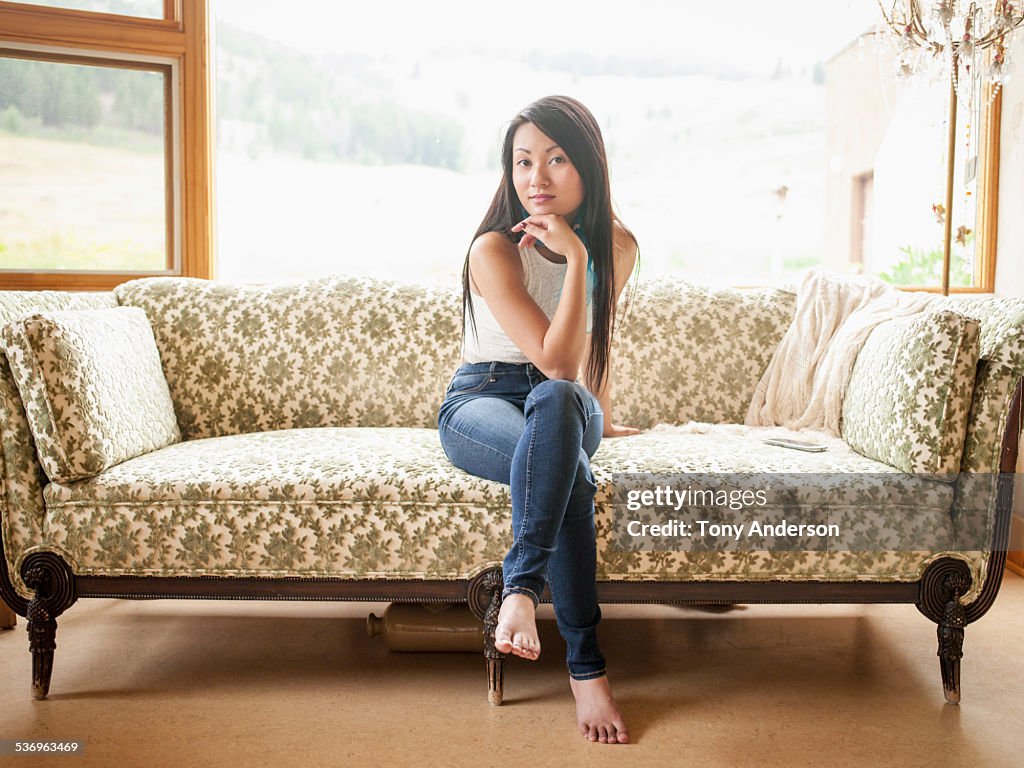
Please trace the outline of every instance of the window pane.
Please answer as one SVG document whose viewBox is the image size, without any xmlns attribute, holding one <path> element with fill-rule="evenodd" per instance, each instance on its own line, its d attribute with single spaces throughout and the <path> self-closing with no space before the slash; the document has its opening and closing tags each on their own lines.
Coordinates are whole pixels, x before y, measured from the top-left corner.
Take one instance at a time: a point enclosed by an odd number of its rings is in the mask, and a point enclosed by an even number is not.
<svg viewBox="0 0 1024 768">
<path fill-rule="evenodd" d="M 776 280 L 818 263 L 843 271 L 888 270 L 901 247 L 918 241 L 910 226 L 883 244 L 884 224 L 875 218 L 892 177 L 905 184 L 911 177 L 881 162 L 884 142 L 909 141 L 928 154 L 928 174 L 912 177 L 926 213 L 945 195 L 945 134 L 928 132 L 892 128 L 895 69 L 857 41 L 881 19 L 876 0 L 835 0 L 825 14 L 814 0 L 734 0 L 728 22 L 715 4 L 686 4 L 686 29 L 703 33 L 680 35 L 678 3 L 638 0 L 613 23 L 583 0 L 545 5 L 543 28 L 510 20 L 503 6 L 445 0 L 396 13 L 386 4 L 332 5 L 298 0 L 282 15 L 270 0 L 218 0 L 216 25 L 218 277 L 257 282 L 337 272 L 457 282 L 467 248 L 498 184 L 500 131 L 517 109 L 544 95 L 561 92 L 582 100 L 599 119 L 608 150 L 614 199 L 624 220 L 639 238 L 643 275 L 672 273 L 703 281 L 749 284 Z M 948 89 L 941 84 L 926 88 L 930 106 L 943 107 Z M 870 101 L 871 114 L 858 114 L 860 103 Z M 813 31 L 794 20 L 814 18 Z"/>
<path fill-rule="evenodd" d="M 17 0 L 20 2 L 57 8 L 64 8 L 138 17 L 164 19 L 163 0 Z"/>
<path fill-rule="evenodd" d="M 165 270 L 168 243 L 165 143 L 165 72 L 17 59 L 0 57 L 0 269 Z"/>
<path fill-rule="evenodd" d="M 830 60 L 826 73 L 829 93 L 828 136 L 829 175 L 827 188 L 826 261 L 840 269 L 877 275 L 894 284 L 905 286 L 941 285 L 946 197 L 948 130 L 950 114 L 949 83 L 938 77 L 895 78 L 895 59 L 889 50 L 874 50 L 860 41 Z M 954 160 L 954 189 L 950 283 L 953 287 L 974 285 L 974 233 L 976 216 L 978 148 L 984 99 L 978 98 L 972 115 L 963 104 L 956 119 L 958 131 Z"/>
</svg>

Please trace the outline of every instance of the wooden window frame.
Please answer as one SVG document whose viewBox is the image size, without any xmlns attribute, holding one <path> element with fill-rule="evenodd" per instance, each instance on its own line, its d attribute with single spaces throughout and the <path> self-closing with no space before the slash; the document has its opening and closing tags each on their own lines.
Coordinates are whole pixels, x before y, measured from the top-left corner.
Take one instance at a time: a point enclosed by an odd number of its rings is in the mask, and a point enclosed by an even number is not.
<svg viewBox="0 0 1024 768">
<path fill-rule="evenodd" d="M 979 177 L 977 185 L 976 218 L 975 226 L 977 233 L 974 263 L 974 286 L 949 286 L 949 294 L 993 294 L 995 289 L 996 259 L 996 248 L 998 228 L 998 202 L 1002 90 L 998 89 L 994 96 L 990 97 L 984 110 L 983 131 L 979 148 Z M 942 294 L 942 286 L 899 286 L 900 290 Z M 984 91 L 987 97 L 993 87 L 989 85 Z"/>
<path fill-rule="evenodd" d="M 170 81 L 166 102 L 168 148 L 166 177 L 168 206 L 168 270 L 155 272 L 49 270 L 45 271 L 0 270 L 0 289 L 105 291 L 134 278 L 162 274 L 209 278 L 214 275 L 213 234 L 212 120 L 210 74 L 209 0 L 163 0 L 164 19 L 152 19 L 0 1 L 0 49 L 12 48 L 15 55 L 54 61 L 73 61 L 139 68 L 141 62 L 169 62 L 178 75 Z"/>
<path fill-rule="evenodd" d="M 997 89 L 985 110 L 984 130 L 979 151 L 979 172 L 976 228 L 978 232 L 975 255 L 975 278 L 979 288 L 973 292 L 994 293 L 995 287 L 998 223 L 998 199 L 1001 140 L 1002 89 Z M 990 86 L 984 91 L 989 93 Z"/>
</svg>

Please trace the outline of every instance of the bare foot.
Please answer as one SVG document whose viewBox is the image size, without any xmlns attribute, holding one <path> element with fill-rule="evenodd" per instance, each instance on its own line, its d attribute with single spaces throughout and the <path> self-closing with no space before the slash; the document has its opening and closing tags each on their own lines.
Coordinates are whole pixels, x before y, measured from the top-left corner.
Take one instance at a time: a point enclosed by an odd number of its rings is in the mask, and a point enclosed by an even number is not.
<svg viewBox="0 0 1024 768">
<path fill-rule="evenodd" d="M 576 701 L 577 720 L 580 732 L 591 741 L 613 744 L 618 743 L 624 744 L 630 742 L 626 726 L 613 698 L 607 675 L 588 680 L 576 680 L 570 677 L 570 685 Z"/>
<path fill-rule="evenodd" d="M 536 660 L 540 653 L 540 644 L 535 621 L 535 605 L 528 595 L 513 593 L 503 599 L 499 613 L 497 626 L 495 632 L 495 648 L 502 653 L 509 653 L 530 660 Z"/>
</svg>

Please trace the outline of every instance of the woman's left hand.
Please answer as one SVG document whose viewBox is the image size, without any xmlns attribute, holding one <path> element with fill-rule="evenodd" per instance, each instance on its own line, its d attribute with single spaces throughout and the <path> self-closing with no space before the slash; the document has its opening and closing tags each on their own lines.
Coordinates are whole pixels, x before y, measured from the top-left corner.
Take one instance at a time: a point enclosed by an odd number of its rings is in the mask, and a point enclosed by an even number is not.
<svg viewBox="0 0 1024 768">
<path fill-rule="evenodd" d="M 564 256 L 569 260 L 582 259 L 582 266 L 586 266 L 588 253 L 579 237 L 562 216 L 557 214 L 535 214 L 529 216 L 512 227 L 510 232 L 524 232 L 519 244 L 521 248 L 535 245 L 540 239 L 546 247 L 554 253 Z"/>
<path fill-rule="evenodd" d="M 603 433 L 603 437 L 621 437 L 635 435 L 639 434 L 641 430 L 634 427 L 611 424 L 605 426 Z"/>
</svg>

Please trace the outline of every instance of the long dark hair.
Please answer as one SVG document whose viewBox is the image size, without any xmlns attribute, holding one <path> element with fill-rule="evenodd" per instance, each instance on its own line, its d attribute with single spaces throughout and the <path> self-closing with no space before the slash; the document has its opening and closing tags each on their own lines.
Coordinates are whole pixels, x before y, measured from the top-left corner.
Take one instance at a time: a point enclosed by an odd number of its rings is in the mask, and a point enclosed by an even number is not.
<svg viewBox="0 0 1024 768">
<path fill-rule="evenodd" d="M 597 278 L 592 299 L 593 316 L 591 353 L 585 377 L 600 390 L 606 376 L 616 312 L 614 290 L 613 225 L 617 222 L 636 245 L 636 239 L 615 213 L 611 199 L 608 168 L 604 141 L 598 124 L 592 113 L 580 102 L 570 97 L 554 95 L 537 100 L 524 108 L 510 121 L 504 134 L 501 153 L 503 177 L 488 209 L 471 242 L 487 232 L 497 231 L 517 244 L 524 234 L 508 232 L 522 217 L 522 208 L 512 180 L 514 135 L 522 124 L 531 123 L 561 147 L 580 175 L 584 189 L 584 200 L 576 224 L 580 225 Z M 463 341 L 465 337 L 467 311 L 475 335 L 476 325 L 470 295 L 470 264 L 468 250 L 463 270 Z"/>
</svg>

